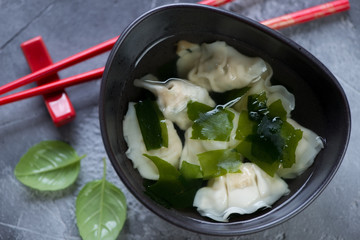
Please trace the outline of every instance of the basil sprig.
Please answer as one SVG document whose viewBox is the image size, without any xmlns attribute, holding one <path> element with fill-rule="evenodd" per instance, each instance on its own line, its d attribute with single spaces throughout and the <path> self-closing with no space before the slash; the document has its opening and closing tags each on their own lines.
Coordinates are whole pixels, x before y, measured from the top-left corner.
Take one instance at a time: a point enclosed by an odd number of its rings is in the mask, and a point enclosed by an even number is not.
<svg viewBox="0 0 360 240">
<path fill-rule="evenodd" d="M 91 240 L 94 239 L 116 239 L 123 226 L 126 219 L 127 206 L 125 197 L 121 190 L 110 183 L 106 181 L 106 163 L 104 158 L 104 168 L 103 177 L 101 180 L 90 182 L 83 187 L 78 196 L 76 202 L 76 216 L 79 232 L 83 239 Z M 74 149 L 67 143 L 60 141 L 42 141 L 32 147 L 24 154 L 15 168 L 14 174 L 18 180 L 29 187 L 43 191 L 53 190 L 60 190 L 69 186 L 75 181 L 79 173 L 80 167 L 80 160 L 86 156 L 78 156 Z"/>
<path fill-rule="evenodd" d="M 75 150 L 67 143 L 60 141 L 42 141 L 29 149 L 21 158 L 17 165 L 16 165 L 14 173 L 17 179 L 25 185 L 32 188 L 42 191 L 53 191 L 63 189 L 74 183 L 79 173 L 80 167 L 80 160 L 86 156 L 78 156 Z"/>
<path fill-rule="evenodd" d="M 106 162 L 103 158 L 103 179 L 93 181 L 86 184 L 79 193 L 76 200 L 76 218 L 77 224 L 81 237 L 86 240 L 115 239 L 117 238 L 123 226 L 126 219 L 127 207 L 125 196 L 122 191 L 112 184 L 106 181 Z"/>
</svg>

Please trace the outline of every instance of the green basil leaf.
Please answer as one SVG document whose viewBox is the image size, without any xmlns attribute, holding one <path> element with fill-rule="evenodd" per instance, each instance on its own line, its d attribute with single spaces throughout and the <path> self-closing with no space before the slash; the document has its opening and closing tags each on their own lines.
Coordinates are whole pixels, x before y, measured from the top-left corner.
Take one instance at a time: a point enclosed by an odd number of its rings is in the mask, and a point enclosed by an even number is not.
<svg viewBox="0 0 360 240">
<path fill-rule="evenodd" d="M 189 108 L 187 109 L 188 117 L 194 122 L 191 129 L 193 129 L 191 138 L 194 139 L 206 140 L 225 141 L 230 141 L 230 134 L 233 128 L 233 120 L 235 116 L 232 112 L 222 107 L 218 107 L 214 109 L 204 104 L 190 101 L 187 106 Z"/>
<path fill-rule="evenodd" d="M 77 224 L 81 237 L 85 240 L 116 239 L 118 236 L 123 226 L 126 219 L 127 208 L 125 196 L 122 191 L 112 184 L 106 181 L 106 163 L 104 158 L 104 163 L 103 178 L 100 180 L 93 181 L 86 184 L 79 193 L 76 200 L 76 218 Z"/>
<path fill-rule="evenodd" d="M 85 155 L 80 157 L 70 145 L 60 141 L 42 141 L 29 149 L 21 158 L 18 164 L 16 165 L 14 173 L 17 179 L 25 185 L 42 191 L 51 191 L 63 189 L 74 183 L 79 173 L 80 167 L 80 161 Z"/>
<path fill-rule="evenodd" d="M 143 155 L 153 161 L 158 169 L 159 173 L 159 179 L 156 183 L 149 185 L 145 186 L 146 190 L 145 193 L 149 195 L 152 199 L 163 205 L 167 207 L 182 208 L 192 207 L 193 201 L 197 190 L 201 187 L 203 179 L 187 179 L 173 166 L 169 163 L 162 159 L 158 157 L 145 154 Z"/>
<path fill-rule="evenodd" d="M 242 163 L 243 157 L 237 152 L 231 149 L 223 149 L 219 150 L 215 150 L 202 153 L 197 155 L 204 175 L 204 179 L 208 179 L 224 175 L 227 173 L 236 173 L 241 172 L 239 168 Z"/>
<path fill-rule="evenodd" d="M 135 104 L 135 108 L 138 121 L 144 142 L 147 150 L 157 149 L 163 147 L 168 147 L 168 136 L 167 127 L 165 119 L 158 106 L 155 101 L 145 100 L 146 101 L 141 101 Z"/>
</svg>

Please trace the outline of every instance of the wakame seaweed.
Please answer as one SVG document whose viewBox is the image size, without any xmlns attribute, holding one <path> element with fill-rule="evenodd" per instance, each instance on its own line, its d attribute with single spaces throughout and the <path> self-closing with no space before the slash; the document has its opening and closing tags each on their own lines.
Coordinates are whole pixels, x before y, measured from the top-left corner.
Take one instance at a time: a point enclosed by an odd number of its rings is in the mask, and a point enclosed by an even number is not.
<svg viewBox="0 0 360 240">
<path fill-rule="evenodd" d="M 267 106 L 267 101 L 266 92 L 261 92 L 263 93 L 250 95 L 248 98 L 248 111 L 243 111 L 240 115 L 236 138 L 242 142 L 235 148 L 243 155 L 252 162 L 256 164 L 271 176 L 274 176 L 281 163 L 284 168 L 290 168 L 295 162 L 295 151 L 298 143 L 302 137 L 302 131 L 293 127 L 293 126 L 286 121 L 286 112 L 280 100 L 278 100 Z"/>
<path fill-rule="evenodd" d="M 163 147 L 168 147 L 168 136 L 167 127 L 165 119 L 156 102 L 148 100 L 144 100 L 139 102 L 135 104 L 135 108 L 138 121 L 144 142 L 147 150 L 157 149 Z"/>
</svg>

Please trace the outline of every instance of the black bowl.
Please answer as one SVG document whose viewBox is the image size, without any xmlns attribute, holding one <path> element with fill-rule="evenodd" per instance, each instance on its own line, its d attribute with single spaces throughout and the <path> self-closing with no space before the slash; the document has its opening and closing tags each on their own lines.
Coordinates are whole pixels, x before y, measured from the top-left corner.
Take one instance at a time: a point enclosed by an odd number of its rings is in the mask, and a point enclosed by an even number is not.
<svg viewBox="0 0 360 240">
<path fill-rule="evenodd" d="M 118 175 L 131 192 L 142 204 L 167 221 L 183 228 L 200 233 L 229 236 L 256 232 L 283 222 L 298 213 L 312 202 L 323 190 L 333 177 L 340 165 L 346 150 L 350 133 L 350 111 L 346 97 L 339 83 L 326 67 L 302 47 L 280 34 L 250 19 L 208 6 L 189 4 L 175 4 L 161 7 L 153 10 L 140 17 L 125 30 L 113 48 L 107 62 L 101 86 L 100 105 L 100 121 L 103 140 L 109 157 Z M 186 40 L 199 43 L 220 40 L 225 41 L 246 55 L 261 57 L 271 65 L 274 71 L 272 83 L 284 85 L 296 97 L 296 107 L 291 116 L 302 125 L 314 131 L 326 140 L 326 146 L 318 155 L 313 165 L 298 178 L 287 181 L 292 193 L 283 197 L 270 208 L 248 215 L 236 216 L 227 223 L 219 223 L 200 216 L 195 209 L 187 210 L 168 209 L 151 200 L 144 192 L 143 180 L 126 155 L 127 145 L 123 137 L 122 121 L 126 112 L 129 101 L 138 101 L 143 97 L 144 90 L 133 87 L 133 80 L 151 72 L 165 79 L 174 75 L 175 45 L 178 40 Z"/>
</svg>

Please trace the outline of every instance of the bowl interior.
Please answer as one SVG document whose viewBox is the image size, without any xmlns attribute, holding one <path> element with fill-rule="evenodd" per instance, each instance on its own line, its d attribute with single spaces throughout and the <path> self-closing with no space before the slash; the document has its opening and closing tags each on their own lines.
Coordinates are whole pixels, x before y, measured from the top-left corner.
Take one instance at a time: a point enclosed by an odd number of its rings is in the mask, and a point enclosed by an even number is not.
<svg viewBox="0 0 360 240">
<path fill-rule="evenodd" d="M 340 164 L 346 149 L 350 128 L 350 112 L 346 98 L 339 84 L 332 74 L 323 65 L 304 49 L 280 34 L 249 19 L 210 7 L 188 4 L 178 4 L 161 7 L 145 14 L 126 29 L 117 42 L 109 56 L 102 82 L 100 101 L 100 121 L 103 138 L 106 149 L 113 166 L 124 183 L 135 196 L 147 207 L 161 217 L 179 226 L 197 232 L 218 235 L 236 235 L 258 231 L 283 221 L 294 215 L 306 206 L 319 194 L 332 178 Z M 270 64 L 274 72 L 272 83 L 283 85 L 295 95 L 296 106 L 291 116 L 302 125 L 312 130 L 325 139 L 326 147 L 320 152 L 312 166 L 298 178 L 287 181 L 292 193 L 283 197 L 270 208 L 248 215 L 237 215 L 232 217 L 229 223 L 218 223 L 200 216 L 195 209 L 177 210 L 164 208 L 153 201 L 144 193 L 143 180 L 126 155 L 127 146 L 123 136 L 122 121 L 127 111 L 128 102 L 142 99 L 146 91 L 133 87 L 133 80 L 151 72 L 163 80 L 175 76 L 176 44 L 180 39 L 200 43 L 220 40 L 226 42 L 244 54 L 251 56 L 259 56 Z"/>
</svg>

